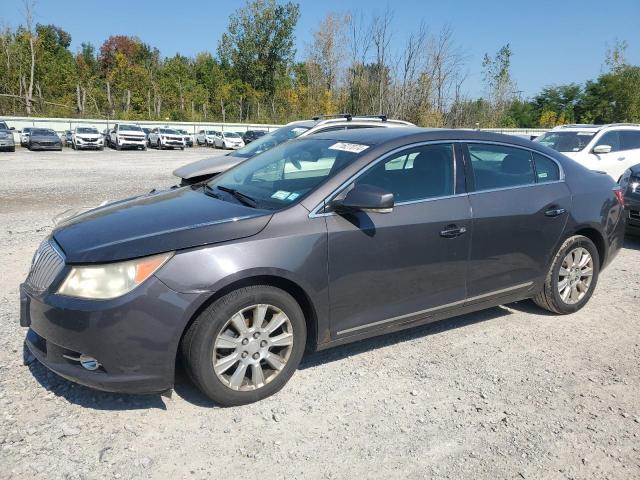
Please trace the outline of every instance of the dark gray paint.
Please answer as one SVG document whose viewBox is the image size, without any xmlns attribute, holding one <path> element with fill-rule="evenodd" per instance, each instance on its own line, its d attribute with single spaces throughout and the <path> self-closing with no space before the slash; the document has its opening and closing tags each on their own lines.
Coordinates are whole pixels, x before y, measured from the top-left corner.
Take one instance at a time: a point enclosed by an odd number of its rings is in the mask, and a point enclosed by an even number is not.
<svg viewBox="0 0 640 480">
<path fill-rule="evenodd" d="M 40 354 L 45 364 L 68 377 L 104 389 L 135 391 L 159 391 L 172 387 L 174 362 L 179 340 L 190 319 L 218 293 L 224 293 L 240 282 L 271 282 L 289 290 L 309 305 L 310 348 L 319 349 L 531 296 L 540 289 L 554 249 L 567 237 L 585 229 L 598 241 L 603 254 L 602 263 L 605 267 L 621 247 L 624 225 L 622 211 L 613 194 L 614 182 L 607 176 L 591 172 L 556 152 L 523 139 L 480 132 L 393 128 L 334 132 L 315 136 L 372 145 L 360 158 L 309 194 L 300 203 L 273 214 L 223 202 L 204 195 L 201 189 L 186 188 L 125 201 L 90 212 L 56 229 L 54 236 L 70 262 L 105 262 L 172 250 L 177 254 L 148 282 L 121 298 L 104 301 L 77 300 L 52 294 L 65 273 L 44 293 L 24 292 L 25 323 L 53 344 L 96 356 L 110 373 L 99 377 Z M 324 213 L 324 202 L 347 186 L 351 177 L 381 157 L 403 146 L 432 141 L 456 141 L 457 185 L 455 197 L 397 205 L 392 213 Z M 465 185 L 472 186 L 465 171 L 463 140 L 499 142 L 531 149 L 556 159 L 566 174 L 565 181 L 500 191 L 466 194 Z M 467 227 L 467 232 L 457 237 L 444 239 L 439 233 L 450 224 Z M 550 219 L 543 214 L 551 205 L 566 208 L 567 214 Z M 246 215 L 254 215 L 246 220 L 225 221 Z"/>
</svg>

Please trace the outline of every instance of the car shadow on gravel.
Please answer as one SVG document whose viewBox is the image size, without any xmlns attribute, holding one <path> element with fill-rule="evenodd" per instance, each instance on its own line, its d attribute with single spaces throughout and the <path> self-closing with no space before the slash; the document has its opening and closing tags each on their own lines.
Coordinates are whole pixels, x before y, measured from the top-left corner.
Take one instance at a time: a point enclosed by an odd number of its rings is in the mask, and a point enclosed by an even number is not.
<svg viewBox="0 0 640 480">
<path fill-rule="evenodd" d="M 23 344 L 23 356 L 30 372 L 39 384 L 55 396 L 63 397 L 70 403 L 84 407 L 99 410 L 126 410 L 149 409 L 158 409 L 167 410 L 161 395 L 132 395 L 109 393 L 91 389 L 67 380 L 44 367 L 28 350 Z"/>
<path fill-rule="evenodd" d="M 628 235 L 626 236 L 625 237 L 624 244 L 624 248 L 640 251 L 640 236 L 634 236 Z"/>
<path fill-rule="evenodd" d="M 307 354 L 302 361 L 299 369 L 311 368 L 380 348 L 395 345 L 407 341 L 438 334 L 446 331 L 460 328 L 512 314 L 507 308 L 500 306 L 435 322 L 421 326 L 383 335 L 318 352 Z"/>
</svg>

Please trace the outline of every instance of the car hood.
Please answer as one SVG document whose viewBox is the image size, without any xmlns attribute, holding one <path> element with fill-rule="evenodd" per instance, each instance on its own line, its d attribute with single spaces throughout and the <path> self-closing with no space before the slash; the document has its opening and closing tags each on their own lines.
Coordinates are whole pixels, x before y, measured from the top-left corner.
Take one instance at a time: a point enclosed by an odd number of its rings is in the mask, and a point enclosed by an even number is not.
<svg viewBox="0 0 640 480">
<path fill-rule="evenodd" d="M 214 175 L 225 171 L 247 159 L 240 157 L 236 157 L 225 155 L 219 155 L 221 156 L 212 157 L 196 161 L 185 165 L 174 170 L 173 174 L 179 178 L 188 179 L 206 175 Z"/>
<path fill-rule="evenodd" d="M 255 209 L 243 205 L 227 202 L 204 194 L 203 188 L 188 187 L 148 194 L 112 203 L 75 216 L 61 224 L 53 232 L 53 236 L 64 252 L 68 263 L 100 263 L 117 261 L 248 237 L 259 233 L 267 224 L 272 215 L 270 211 Z"/>
</svg>

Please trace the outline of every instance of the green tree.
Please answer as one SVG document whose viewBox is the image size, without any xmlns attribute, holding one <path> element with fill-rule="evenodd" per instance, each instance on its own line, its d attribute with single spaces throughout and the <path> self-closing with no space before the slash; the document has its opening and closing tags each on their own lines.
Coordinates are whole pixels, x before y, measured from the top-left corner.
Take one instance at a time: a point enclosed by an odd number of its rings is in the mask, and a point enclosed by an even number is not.
<svg viewBox="0 0 640 480">
<path fill-rule="evenodd" d="M 293 62 L 295 54 L 294 41 L 294 30 L 299 17 L 299 5 L 289 2 L 280 6 L 275 0 L 252 0 L 232 15 L 229 22 L 228 32 L 224 33 L 218 47 L 218 53 L 222 63 L 230 66 L 234 76 L 241 82 L 250 86 L 256 90 L 263 91 L 271 95 L 275 93 L 278 77 L 286 75 Z"/>
</svg>

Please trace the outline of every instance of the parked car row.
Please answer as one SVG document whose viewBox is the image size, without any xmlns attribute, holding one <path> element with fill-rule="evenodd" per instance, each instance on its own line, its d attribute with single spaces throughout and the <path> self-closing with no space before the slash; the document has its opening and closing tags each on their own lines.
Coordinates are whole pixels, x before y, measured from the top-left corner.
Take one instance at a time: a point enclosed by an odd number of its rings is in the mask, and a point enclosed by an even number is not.
<svg viewBox="0 0 640 480">
<path fill-rule="evenodd" d="M 196 136 L 196 144 L 199 146 L 209 146 L 214 148 L 233 149 L 238 149 L 245 146 L 244 140 L 239 133 L 227 131 L 207 130 L 201 129 Z"/>
</svg>

